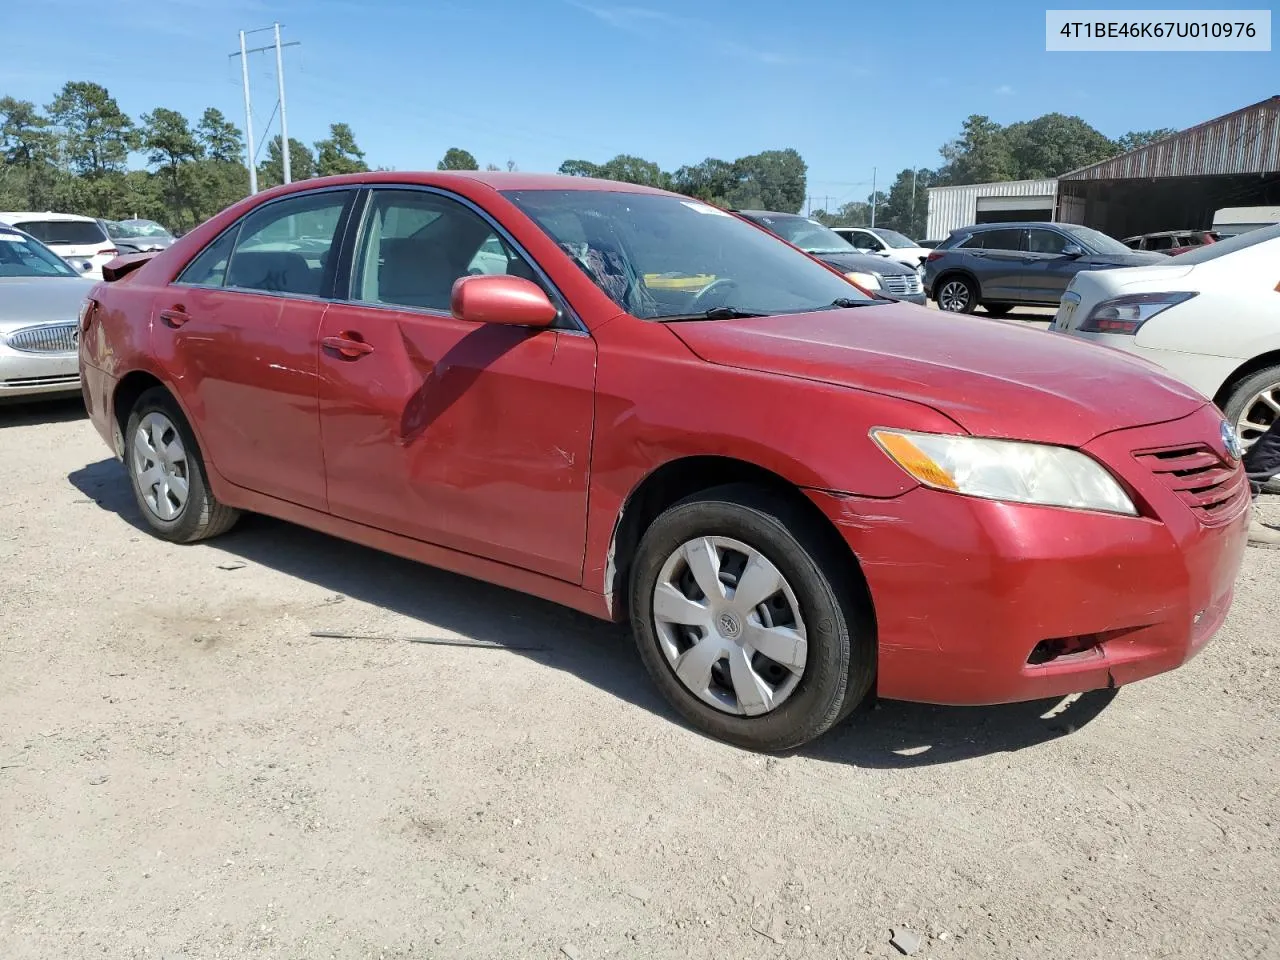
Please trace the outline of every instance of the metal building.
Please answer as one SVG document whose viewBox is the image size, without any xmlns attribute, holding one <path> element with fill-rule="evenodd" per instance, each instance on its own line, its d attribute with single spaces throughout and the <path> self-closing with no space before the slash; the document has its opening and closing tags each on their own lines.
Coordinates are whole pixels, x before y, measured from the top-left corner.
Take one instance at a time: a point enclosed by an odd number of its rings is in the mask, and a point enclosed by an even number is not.
<svg viewBox="0 0 1280 960">
<path fill-rule="evenodd" d="M 1154 231 L 1211 228 L 1217 211 L 1221 209 L 1280 205 L 1280 96 L 1276 96 L 1190 128 L 1155 143 L 1063 175 L 1059 177 L 1057 219 L 1087 225 L 1118 238 Z"/>
<path fill-rule="evenodd" d="M 1232 215 L 1238 219 L 1259 208 L 1280 206 L 1280 96 L 1274 96 L 1129 152 L 1071 172 L 1053 180 L 1034 180 L 929 188 L 927 240 L 943 240 L 952 230 L 975 223 L 1017 220 L 1054 220 L 1084 224 L 1117 238 L 1158 231 L 1212 229 L 1218 212 L 1234 208 L 1247 208 Z"/>
<path fill-rule="evenodd" d="M 928 194 L 927 240 L 943 240 L 952 230 L 977 223 L 1054 219 L 1058 183 L 1056 179 L 999 182 L 930 188 Z"/>
</svg>

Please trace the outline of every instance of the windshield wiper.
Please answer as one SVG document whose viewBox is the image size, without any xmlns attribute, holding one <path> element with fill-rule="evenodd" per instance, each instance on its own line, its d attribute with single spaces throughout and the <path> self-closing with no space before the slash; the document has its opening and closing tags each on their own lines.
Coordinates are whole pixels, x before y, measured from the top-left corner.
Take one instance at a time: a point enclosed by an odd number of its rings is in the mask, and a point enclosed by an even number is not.
<svg viewBox="0 0 1280 960">
<path fill-rule="evenodd" d="M 747 311 L 731 306 L 719 306 L 700 313 L 663 316 L 655 318 L 664 322 L 679 321 L 708 320 L 719 320 L 767 317 L 770 314 L 758 312 Z"/>
<path fill-rule="evenodd" d="M 829 307 L 842 308 L 852 308 L 870 306 L 876 305 L 877 300 L 864 300 L 848 298 L 838 298 L 830 303 Z"/>
</svg>

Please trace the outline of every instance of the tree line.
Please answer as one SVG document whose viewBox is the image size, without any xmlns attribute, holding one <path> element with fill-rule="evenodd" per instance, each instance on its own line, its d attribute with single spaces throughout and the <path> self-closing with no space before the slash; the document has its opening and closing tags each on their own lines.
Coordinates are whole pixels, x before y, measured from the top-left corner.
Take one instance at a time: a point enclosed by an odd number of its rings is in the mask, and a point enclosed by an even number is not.
<svg viewBox="0 0 1280 960">
<path fill-rule="evenodd" d="M 123 111 L 105 87 L 91 82 L 69 81 L 43 110 L 30 101 L 0 96 L 0 209 L 72 212 L 114 219 L 140 217 L 159 221 L 176 230 L 188 229 L 248 194 L 249 183 L 242 132 L 219 109 L 208 107 L 194 123 L 180 112 L 160 106 L 134 120 Z M 292 137 L 289 141 L 291 175 L 294 180 L 369 170 L 349 124 L 332 123 L 327 137 L 308 145 Z M 256 166 L 260 187 L 283 183 L 282 139 L 277 135 L 265 145 L 266 157 Z M 148 169 L 129 169 L 130 157 L 140 153 L 145 157 Z"/>
<path fill-rule="evenodd" d="M 1113 141 L 1079 117 L 1052 112 L 1029 121 L 1001 125 L 982 115 L 972 115 L 963 122 L 961 136 L 941 146 L 940 154 L 944 162 L 936 168 L 902 169 L 886 191 L 877 190 L 864 201 L 847 202 L 835 210 L 813 210 L 812 217 L 828 225 L 869 226 L 873 203 L 876 211 L 875 225 L 895 229 L 915 239 L 941 239 L 925 237 L 927 214 L 927 188 L 932 187 L 1030 179 L 1049 179 L 1152 143 L 1178 132 L 1168 128 L 1130 132 Z"/>
</svg>

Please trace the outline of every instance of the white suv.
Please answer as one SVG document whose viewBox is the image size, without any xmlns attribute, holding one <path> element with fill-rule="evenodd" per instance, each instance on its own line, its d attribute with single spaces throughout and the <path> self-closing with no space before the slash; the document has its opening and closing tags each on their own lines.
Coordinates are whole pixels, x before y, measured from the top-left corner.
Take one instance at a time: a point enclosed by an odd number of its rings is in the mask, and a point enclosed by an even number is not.
<svg viewBox="0 0 1280 960">
<path fill-rule="evenodd" d="M 863 253 L 878 254 L 922 272 L 922 265 L 931 251 L 927 248 L 920 247 L 916 242 L 896 231 L 884 228 L 873 228 L 838 226 L 832 229 Z"/>
<path fill-rule="evenodd" d="M 47 212 L 0 212 L 0 222 L 19 229 L 41 241 L 85 276 L 101 280 L 101 267 L 117 256 L 118 250 L 101 225 L 93 217 Z"/>
</svg>

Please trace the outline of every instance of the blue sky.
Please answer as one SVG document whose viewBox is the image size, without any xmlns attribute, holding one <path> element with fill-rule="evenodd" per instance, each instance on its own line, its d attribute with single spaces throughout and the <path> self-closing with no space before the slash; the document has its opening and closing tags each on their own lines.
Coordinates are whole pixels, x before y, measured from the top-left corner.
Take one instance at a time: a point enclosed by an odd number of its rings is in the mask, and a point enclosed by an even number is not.
<svg viewBox="0 0 1280 960">
<path fill-rule="evenodd" d="M 874 166 L 882 182 L 904 167 L 937 165 L 939 145 L 956 135 L 965 116 L 983 112 L 1003 124 L 1053 111 L 1077 114 L 1113 138 L 1131 129 L 1186 127 L 1280 92 L 1278 53 L 1050 54 L 1044 51 L 1044 5 L 1017 0 L 984 3 L 812 1 L 802 6 L 771 0 L 156 0 L 81 13 L 51 0 L 8 5 L 0 93 L 46 104 L 68 78 L 102 82 L 133 117 L 161 105 L 195 117 L 210 104 L 245 126 L 238 61 L 226 56 L 238 46 L 237 30 L 283 22 L 285 38 L 303 44 L 285 51 L 290 134 L 309 143 L 324 136 L 330 121 L 348 121 L 373 165 L 432 169 L 448 146 L 465 147 L 483 163 L 513 160 L 524 170 L 554 170 L 566 157 L 602 161 L 625 151 L 670 169 L 711 156 L 725 158 L 794 145 L 809 163 L 809 193 L 836 203 L 867 196 Z M 255 129 L 260 132 L 275 103 L 274 58 L 251 56 Z"/>
</svg>

